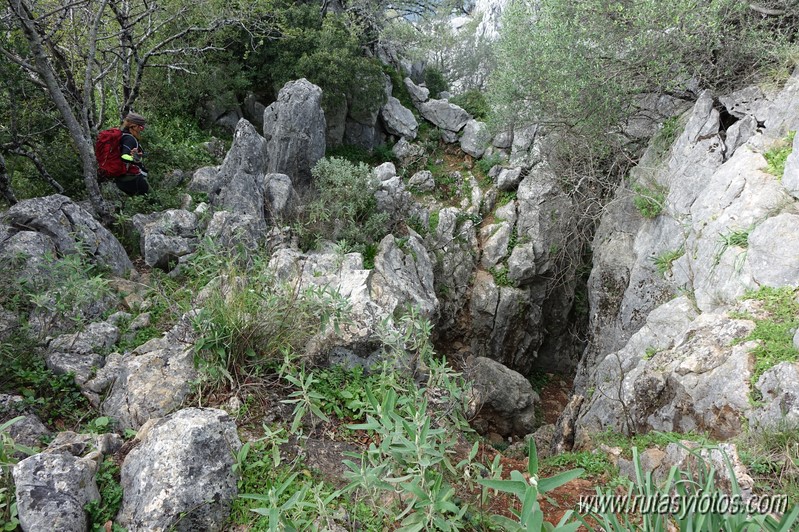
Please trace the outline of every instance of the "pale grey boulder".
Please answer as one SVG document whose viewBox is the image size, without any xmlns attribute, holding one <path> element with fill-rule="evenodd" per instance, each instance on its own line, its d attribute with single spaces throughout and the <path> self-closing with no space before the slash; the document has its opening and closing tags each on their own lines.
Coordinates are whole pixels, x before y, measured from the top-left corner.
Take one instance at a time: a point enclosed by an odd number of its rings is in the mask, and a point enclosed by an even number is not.
<svg viewBox="0 0 799 532">
<path fill-rule="evenodd" d="M 465 125 L 460 141 L 460 145 L 462 150 L 473 157 L 478 158 L 482 157 L 491 141 L 491 136 L 486 124 L 477 120 L 471 119 Z"/>
<path fill-rule="evenodd" d="M 312 179 L 311 169 L 325 155 L 327 126 L 324 113 L 321 107 L 322 90 L 317 86 L 304 79 L 288 82 L 279 92 L 277 101 L 271 104 L 264 113 L 264 135 L 268 157 L 266 173 L 281 173 L 290 176 L 295 186 L 302 188 L 310 184 Z"/>
<path fill-rule="evenodd" d="M 262 219 L 247 214 L 225 211 L 219 211 L 213 214 L 205 235 L 225 249 L 234 249 L 241 247 L 246 250 L 255 251 L 264 240 L 266 227 Z"/>
<path fill-rule="evenodd" d="M 196 379 L 198 374 L 194 364 L 194 334 L 192 326 L 183 320 L 163 336 L 149 341 L 117 360 L 113 368 L 114 374 L 103 374 L 100 381 L 89 384 L 98 389 L 113 379 L 113 385 L 101 408 L 103 414 L 115 418 L 118 422 L 120 429 L 137 429 L 150 419 L 161 417 L 179 408 L 191 391 L 191 382 Z"/>
<path fill-rule="evenodd" d="M 208 166 L 197 169 L 192 175 L 192 177 L 187 187 L 190 192 L 197 192 L 211 194 L 217 191 L 220 187 L 220 178 L 219 176 L 220 166 Z"/>
<path fill-rule="evenodd" d="M 414 104 L 418 104 L 426 102 L 429 98 L 429 90 L 425 87 L 417 85 L 409 78 L 407 76 L 403 81 L 403 82 L 409 93 Z"/>
<path fill-rule="evenodd" d="M 100 500 L 100 495 L 94 477 L 98 465 L 92 460 L 77 458 L 69 454 L 43 453 L 27 458 L 15 465 L 12 471 L 16 488 L 16 500 L 20 523 L 23 530 L 33 532 L 41 532 L 57 530 L 67 532 L 85 532 L 88 524 L 84 507 L 91 501 Z"/>
<path fill-rule="evenodd" d="M 777 287 L 784 286 L 795 286 L 799 284 L 799 215 L 784 213 L 768 219 L 754 229 L 749 236 L 748 260 L 752 268 L 752 275 L 757 284 Z"/>
<path fill-rule="evenodd" d="M 456 133 L 463 129 L 466 124 L 470 119 L 469 115 L 465 110 L 454 104 L 449 103 L 445 100 L 430 100 L 426 102 L 417 104 L 417 108 L 424 118 L 436 126 L 451 133 Z"/>
<path fill-rule="evenodd" d="M 381 108 L 380 115 L 387 132 L 393 135 L 399 136 L 408 140 L 413 140 L 417 137 L 418 123 L 412 112 L 403 106 L 397 98 L 389 97 L 387 103 Z"/>
<path fill-rule="evenodd" d="M 386 162 L 374 168 L 373 172 L 375 176 L 380 182 L 384 182 L 389 180 L 397 176 L 396 168 L 394 164 L 390 162 Z"/>
<path fill-rule="evenodd" d="M 198 217 L 195 213 L 180 209 L 172 209 L 148 215 L 136 214 L 131 221 L 139 233 L 141 250 L 145 262 L 148 266 L 160 268 L 167 271 L 178 262 L 181 257 L 191 254 L 196 248 L 198 244 Z"/>
<path fill-rule="evenodd" d="M 425 170 L 415 173 L 410 179 L 408 184 L 412 188 L 421 192 L 428 192 L 435 189 L 435 181 L 432 172 Z"/>
<path fill-rule="evenodd" d="M 424 147 L 408 142 L 405 138 L 401 138 L 394 146 L 392 149 L 392 153 L 396 156 L 400 166 L 403 167 L 407 166 L 413 162 L 420 159 L 424 156 Z"/>
<path fill-rule="evenodd" d="M 234 421 L 225 411 L 206 408 L 187 408 L 156 421 L 136 435 L 139 442 L 126 457 L 121 469 L 121 483 L 123 490 L 123 499 L 117 522 L 131 532 L 194 531 L 198 530 L 209 531 L 221 530 L 227 521 L 232 503 L 237 496 L 237 477 L 232 469 L 241 446 Z"/>
<path fill-rule="evenodd" d="M 792 151 L 788 156 L 785 162 L 784 172 L 781 180 L 783 185 L 790 194 L 795 198 L 799 199 L 799 135 L 796 135 L 793 142 Z"/>
<path fill-rule="evenodd" d="M 491 359 L 482 357 L 468 359 L 464 374 L 465 378 L 472 383 L 468 398 L 476 416 L 472 421 L 472 425 L 483 434 L 496 433 L 502 436 L 522 436 L 532 433 L 535 427 L 535 408 L 540 400 L 529 381 L 520 374 Z"/>
<path fill-rule="evenodd" d="M 486 226 L 480 230 L 480 237 L 483 242 L 481 260 L 481 265 L 487 269 L 495 267 L 509 255 L 508 247 L 512 233 L 513 228 L 513 224 L 505 221 L 499 223 Z"/>
<path fill-rule="evenodd" d="M 496 184 L 498 189 L 504 191 L 512 191 L 517 189 L 522 179 L 522 168 L 502 168 L 499 172 L 496 178 Z"/>
<path fill-rule="evenodd" d="M 92 217 L 90 213 L 65 196 L 57 194 L 49 196 L 23 200 L 11 207 L 5 214 L 5 219 L 11 227 L 21 231 L 34 231 L 49 238 L 59 254 L 76 254 L 80 248 L 90 262 L 102 268 L 106 268 L 119 276 L 131 270 L 133 266 L 124 249 L 114 235 Z"/>
</svg>

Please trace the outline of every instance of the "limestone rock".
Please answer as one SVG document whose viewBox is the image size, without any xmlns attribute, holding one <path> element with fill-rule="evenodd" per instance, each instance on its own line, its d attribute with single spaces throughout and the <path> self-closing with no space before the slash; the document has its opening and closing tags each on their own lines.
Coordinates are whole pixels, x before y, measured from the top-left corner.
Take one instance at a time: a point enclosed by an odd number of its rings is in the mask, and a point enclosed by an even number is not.
<svg viewBox="0 0 799 532">
<path fill-rule="evenodd" d="M 181 322 L 161 338 L 154 339 L 140 346 L 120 360 L 113 386 L 102 406 L 103 413 L 116 419 L 121 429 L 129 428 L 136 429 L 152 418 L 164 416 L 179 407 L 191 391 L 191 383 L 197 376 L 197 371 L 194 366 L 193 333 L 190 323 Z"/>
<path fill-rule="evenodd" d="M 23 530 L 34 531 L 56 530 L 68 532 L 84 532 L 87 528 L 87 518 L 83 507 L 91 501 L 98 500 L 100 496 L 94 477 L 98 465 L 90 460 L 79 459 L 67 454 L 42 453 L 26 458 L 14 466 L 13 475 L 16 488 L 16 499 L 20 523 Z"/>
<path fill-rule="evenodd" d="M 421 192 L 428 192 L 435 189 L 435 181 L 432 172 L 425 170 L 416 172 L 409 180 L 409 186 Z"/>
<path fill-rule="evenodd" d="M 463 134 L 460 140 L 461 149 L 466 153 L 476 158 L 482 157 L 491 141 L 491 136 L 485 123 L 472 119 L 467 122 L 464 128 Z"/>
<path fill-rule="evenodd" d="M 477 357 L 467 362 L 467 367 L 464 373 L 467 379 L 473 382 L 470 394 L 470 404 L 478 417 L 472 422 L 476 429 L 482 433 L 495 432 L 503 436 L 531 434 L 535 425 L 535 407 L 539 399 L 530 382 L 518 373 L 489 358 Z"/>
<path fill-rule="evenodd" d="M 237 496 L 236 476 L 232 468 L 241 446 L 234 421 L 223 411 L 214 409 L 186 408 L 159 420 L 136 437 L 140 442 L 126 457 L 121 470 L 121 483 L 124 495 L 121 510 L 117 517 L 118 523 L 133 532 L 177 530 L 182 531 L 207 530 L 221 530 L 226 523 L 232 502 Z"/>
<path fill-rule="evenodd" d="M 436 126 L 443 130 L 455 133 L 461 130 L 466 124 L 470 118 L 469 114 L 461 108 L 444 100 L 430 100 L 426 102 L 418 104 L 417 108 L 424 118 Z"/>
<path fill-rule="evenodd" d="M 425 87 L 419 86 L 414 83 L 410 78 L 405 78 L 403 81 L 411 97 L 414 104 L 419 104 L 425 102 L 429 99 L 429 90 Z"/>
<path fill-rule="evenodd" d="M 799 422 L 799 368 L 796 363 L 782 362 L 763 373 L 756 385 L 762 396 L 762 406 L 757 407 L 750 416 L 751 429 L 760 430 L 778 429 L 780 427 L 795 427 Z"/>
<path fill-rule="evenodd" d="M 198 219 L 195 213 L 178 209 L 171 209 L 160 213 L 155 213 L 148 215 L 136 214 L 132 220 L 141 237 L 141 247 L 145 262 L 149 266 L 168 270 L 177 263 L 178 259 L 193 252 L 198 244 L 197 232 L 198 228 Z"/>
<path fill-rule="evenodd" d="M 125 251 L 114 235 L 93 218 L 91 214 L 67 197 L 58 194 L 36 198 L 21 201 L 10 208 L 5 215 L 7 222 L 14 228 L 24 231 L 35 231 L 50 238 L 59 255 L 76 253 L 79 247 L 86 255 L 89 261 L 102 268 L 107 268 L 116 274 L 121 275 L 132 269 L 132 264 Z"/>
<path fill-rule="evenodd" d="M 270 105 L 264 113 L 264 135 L 268 157 L 267 173 L 280 173 L 289 175 L 296 187 L 305 187 L 312 181 L 311 168 L 324 156 L 326 145 L 326 121 L 321 107 L 322 89 L 304 79 L 288 82 L 279 92 L 277 101 Z"/>
<path fill-rule="evenodd" d="M 403 106 L 397 98 L 389 97 L 387 103 L 381 108 L 380 115 L 388 133 L 402 137 L 408 140 L 413 140 L 417 137 L 418 125 L 416 119 L 411 111 Z"/>
</svg>

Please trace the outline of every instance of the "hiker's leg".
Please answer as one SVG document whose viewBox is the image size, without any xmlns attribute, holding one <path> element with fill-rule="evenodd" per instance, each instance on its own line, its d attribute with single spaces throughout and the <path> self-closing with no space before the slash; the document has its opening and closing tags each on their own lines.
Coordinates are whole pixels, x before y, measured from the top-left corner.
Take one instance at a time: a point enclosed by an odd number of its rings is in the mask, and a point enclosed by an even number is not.
<svg viewBox="0 0 799 532">
<path fill-rule="evenodd" d="M 149 184 L 146 179 L 142 176 L 138 176 L 135 181 L 136 185 L 136 195 L 146 195 L 149 191 Z"/>
</svg>

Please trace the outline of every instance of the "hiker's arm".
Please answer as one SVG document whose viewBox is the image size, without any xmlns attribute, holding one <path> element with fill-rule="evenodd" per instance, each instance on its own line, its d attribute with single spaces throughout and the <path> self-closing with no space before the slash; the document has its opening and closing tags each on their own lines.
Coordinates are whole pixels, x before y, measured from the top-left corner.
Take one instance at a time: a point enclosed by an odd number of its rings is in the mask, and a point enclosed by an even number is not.
<svg viewBox="0 0 799 532">
<path fill-rule="evenodd" d="M 128 169 L 128 174 L 138 174 L 142 171 L 141 156 L 141 151 L 136 140 L 133 136 L 126 134 L 121 138 L 121 157 Z"/>
</svg>

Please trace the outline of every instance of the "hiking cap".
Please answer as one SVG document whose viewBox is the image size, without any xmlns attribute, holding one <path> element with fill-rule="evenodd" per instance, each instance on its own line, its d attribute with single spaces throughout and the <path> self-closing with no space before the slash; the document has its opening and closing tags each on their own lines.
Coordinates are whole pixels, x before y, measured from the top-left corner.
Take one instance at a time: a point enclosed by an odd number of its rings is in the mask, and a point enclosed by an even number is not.
<svg viewBox="0 0 799 532">
<path fill-rule="evenodd" d="M 146 120 L 142 115 L 132 112 L 130 112 L 124 119 L 130 123 L 142 126 L 146 125 Z"/>
</svg>

